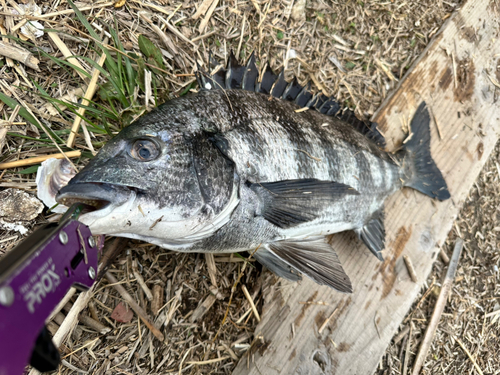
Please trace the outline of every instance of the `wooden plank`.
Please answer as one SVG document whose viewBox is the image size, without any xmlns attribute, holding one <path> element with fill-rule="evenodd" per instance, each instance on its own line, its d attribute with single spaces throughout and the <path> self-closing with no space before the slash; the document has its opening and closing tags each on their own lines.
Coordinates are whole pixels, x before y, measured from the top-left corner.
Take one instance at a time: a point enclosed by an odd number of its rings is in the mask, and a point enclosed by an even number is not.
<svg viewBox="0 0 500 375">
<path fill-rule="evenodd" d="M 486 0 L 469 1 L 450 18 L 410 71 L 392 96 L 385 101 L 375 118 L 388 138 L 388 149 L 394 149 L 404 138 L 402 123 L 408 123 L 421 100 L 427 101 L 435 119 L 431 126 L 432 139 L 431 152 L 447 182 L 452 198 L 444 202 L 437 202 L 407 188 L 386 200 L 386 221 L 387 237 L 384 263 L 377 261 L 351 232 L 333 236 L 332 243 L 353 283 L 354 294 L 343 295 L 305 279 L 299 284 L 269 284 L 264 294 L 265 300 L 262 320 L 254 332 L 264 336 L 267 345 L 252 355 L 247 369 L 247 356 L 241 360 L 233 374 L 372 374 L 390 341 L 421 288 L 471 187 L 497 141 L 500 128 L 500 88 L 492 82 L 500 81 L 500 72 L 497 68 L 500 61 L 500 6 L 498 2 Z M 403 255 L 408 255 L 412 261 L 419 281 L 418 285 L 412 282 L 403 261 Z M 329 305 L 303 304 L 304 301 L 324 302 Z"/>
</svg>

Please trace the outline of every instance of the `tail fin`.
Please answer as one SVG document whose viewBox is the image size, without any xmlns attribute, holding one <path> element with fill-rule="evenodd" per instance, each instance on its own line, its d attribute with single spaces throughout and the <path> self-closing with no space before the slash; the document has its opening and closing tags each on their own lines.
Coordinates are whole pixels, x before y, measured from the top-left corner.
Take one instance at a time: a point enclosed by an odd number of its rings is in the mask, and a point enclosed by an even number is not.
<svg viewBox="0 0 500 375">
<path fill-rule="evenodd" d="M 447 185 L 440 171 L 432 158 L 430 151 L 430 116 L 425 102 L 421 102 L 411 122 L 411 138 L 407 143 L 403 145 L 404 152 L 403 157 L 403 163 L 404 173 L 406 177 L 404 185 L 415 189 L 431 197 L 442 201 L 450 198 L 450 194 L 448 190 Z"/>
</svg>

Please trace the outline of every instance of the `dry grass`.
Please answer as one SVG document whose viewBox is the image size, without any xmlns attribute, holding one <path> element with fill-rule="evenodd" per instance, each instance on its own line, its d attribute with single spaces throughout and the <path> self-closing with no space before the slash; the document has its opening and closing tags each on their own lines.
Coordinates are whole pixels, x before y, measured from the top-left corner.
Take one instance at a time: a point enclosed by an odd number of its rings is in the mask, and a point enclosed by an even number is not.
<svg viewBox="0 0 500 375">
<path fill-rule="evenodd" d="M 156 2 L 129 0 L 119 9 L 103 2 L 78 3 L 84 14 L 102 39 L 109 38 L 109 29 L 116 22 L 124 49 L 139 55 L 138 35 L 145 34 L 162 50 L 165 67 L 156 93 L 162 100 L 180 94 L 193 82 L 196 63 L 205 66 L 210 50 L 222 63 L 232 49 L 244 61 L 254 50 L 264 65 L 268 61 L 275 70 L 286 68 L 287 77 L 297 76 L 301 82 L 312 81 L 320 88 L 356 110 L 359 116 L 370 117 L 458 4 L 442 1 L 361 1 L 337 2 L 309 1 L 301 11 L 301 0 L 277 1 L 242 1 Z M 249 302 L 236 282 L 246 285 L 258 311 L 262 306 L 260 267 L 249 267 L 243 272 L 241 258 L 215 257 L 215 262 L 206 262 L 203 255 L 178 254 L 131 240 L 111 271 L 143 309 L 154 318 L 166 338 L 164 343 L 158 342 L 135 316 L 130 323 L 118 323 L 109 316 L 122 297 L 105 281 L 101 281 L 89 307 L 83 312 L 112 330 L 102 335 L 81 322 L 61 349 L 65 358 L 60 373 L 76 373 L 229 373 L 242 356 L 258 347 L 259 341 L 253 334 L 256 321 Z M 470 196 L 481 196 L 464 209 L 456 225 L 466 239 L 466 256 L 458 273 L 460 277 L 425 368 L 428 373 L 443 372 L 453 374 L 474 371 L 465 353 L 450 336 L 459 337 L 487 374 L 500 370 L 495 361 L 498 344 L 493 340 L 498 331 L 497 314 L 485 319 L 483 315 L 497 309 L 495 299 L 498 255 L 495 251 L 498 238 L 493 222 L 497 217 L 498 166 L 492 159 Z M 76 115 L 67 111 L 48 113 L 46 100 L 36 93 L 33 82 L 37 82 L 50 97 L 57 98 L 81 88 L 82 97 L 89 79 L 83 79 L 74 69 L 60 66 L 45 55 L 35 54 L 40 61 L 40 72 L 6 61 L 0 69 L 0 90 L 30 109 L 39 120 L 53 128 L 65 142 Z M 46 17 L 40 22 L 54 30 L 72 53 L 97 61 L 101 53 L 95 46 L 93 38 L 64 1 L 50 2 L 38 2 Z M 5 121 L 0 127 L 0 143 L 3 147 L 2 162 L 59 152 L 54 143 L 5 135 L 1 128 L 34 138 L 44 133 L 18 116 L 12 116 L 12 110 L 0 103 L 0 114 Z M 411 337 L 391 346 L 383 362 L 386 373 L 401 373 L 400 362 L 405 352 L 415 353 L 434 299 L 431 293 L 403 325 L 412 325 Z M 133 107 L 120 109 L 117 120 L 109 120 L 114 132 L 152 106 L 146 91 L 137 90 Z M 20 168 L 0 174 L 0 188 L 14 187 L 35 193 L 34 174 L 19 174 Z M 75 149 L 87 152 L 98 149 L 110 136 L 90 131 L 87 137 L 80 132 L 76 139 Z M 15 2 L 0 1 L 2 33 L 18 35 L 20 19 L 4 16 L 13 12 Z M 59 44 L 46 34 L 30 42 L 53 57 L 64 58 Z M 0 255 L 12 249 L 23 238 L 14 232 L 0 231 Z M 160 306 L 147 299 L 144 285 L 156 296 L 162 295 L 164 303 Z M 91 75 L 92 65 L 84 58 L 79 58 L 81 66 Z M 50 326 L 54 331 L 65 317 L 63 312 Z M 443 265 L 437 262 L 434 275 L 439 279 Z M 190 318 L 201 315 L 200 305 L 207 307 L 206 313 L 195 321 Z M 95 96 L 95 102 L 109 106 L 101 97 Z M 41 216 L 36 223 L 45 222 L 49 217 Z M 116 59 L 119 54 L 111 48 L 111 56 Z M 105 82 L 101 75 L 97 82 L 102 86 Z"/>
</svg>

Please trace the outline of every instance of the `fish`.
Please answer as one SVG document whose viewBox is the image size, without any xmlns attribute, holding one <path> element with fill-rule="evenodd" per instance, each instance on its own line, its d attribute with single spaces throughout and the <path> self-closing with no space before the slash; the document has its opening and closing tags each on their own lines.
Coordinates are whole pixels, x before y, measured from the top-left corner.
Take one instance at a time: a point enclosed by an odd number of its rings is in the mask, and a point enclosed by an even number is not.
<svg viewBox="0 0 500 375">
<path fill-rule="evenodd" d="M 385 241 L 384 200 L 402 187 L 411 187 L 432 198 L 446 201 L 450 196 L 445 180 L 430 154 L 430 117 L 425 101 L 419 105 L 411 122 L 411 135 L 396 153 L 384 151 L 386 143 L 376 124 L 359 120 L 351 110 L 342 108 L 338 101 L 319 92 L 314 94 L 309 85 L 301 86 L 296 79 L 285 81 L 284 71 L 276 75 L 268 66 L 259 72 L 254 54 L 242 66 L 232 53 L 225 67 L 210 74 L 198 69 L 199 91 L 167 101 L 122 130 L 103 147 L 94 158 L 59 191 L 56 201 L 67 206 L 77 202 L 85 204 L 89 210 L 79 218 L 96 234 L 104 234 L 141 240 L 173 251 L 217 253 L 249 252 L 254 258 L 278 276 L 293 281 L 301 280 L 303 275 L 343 293 L 353 293 L 352 283 L 342 267 L 336 252 L 327 242 L 327 235 L 352 230 L 373 254 L 381 261 Z M 216 65 L 211 58 L 210 66 Z"/>
</svg>

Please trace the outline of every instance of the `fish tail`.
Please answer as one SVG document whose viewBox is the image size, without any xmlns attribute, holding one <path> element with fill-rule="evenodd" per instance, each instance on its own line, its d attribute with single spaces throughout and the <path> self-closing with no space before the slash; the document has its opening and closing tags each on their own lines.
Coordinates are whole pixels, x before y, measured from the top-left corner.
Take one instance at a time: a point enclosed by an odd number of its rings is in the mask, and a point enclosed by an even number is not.
<svg viewBox="0 0 500 375">
<path fill-rule="evenodd" d="M 417 190 L 431 197 L 442 201 L 450 198 L 450 194 L 446 182 L 431 156 L 430 149 L 430 117 L 428 109 L 423 101 L 418 108 L 411 122 L 411 129 L 410 138 L 403 146 L 403 158 L 402 162 L 404 186 L 407 186 Z"/>
</svg>

